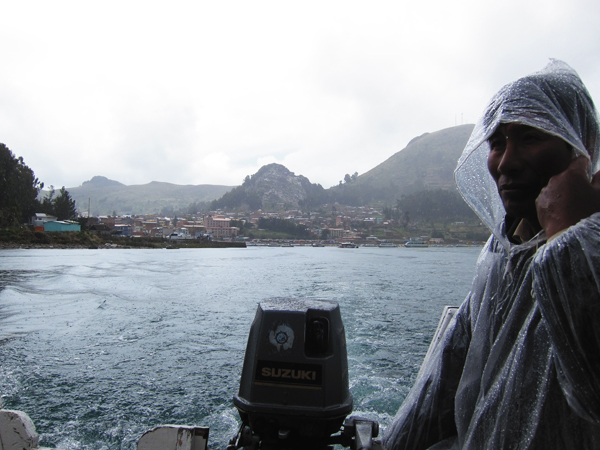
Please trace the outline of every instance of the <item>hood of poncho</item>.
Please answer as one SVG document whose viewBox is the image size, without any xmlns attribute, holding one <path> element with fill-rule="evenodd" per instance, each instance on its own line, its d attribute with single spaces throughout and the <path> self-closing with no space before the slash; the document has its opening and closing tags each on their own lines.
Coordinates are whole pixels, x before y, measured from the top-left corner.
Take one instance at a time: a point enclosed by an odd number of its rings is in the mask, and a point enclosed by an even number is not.
<svg viewBox="0 0 600 450">
<path fill-rule="evenodd" d="M 597 112 L 591 97 L 579 76 L 572 68 L 562 61 L 552 60 L 543 70 L 519 79 L 505 86 L 492 98 L 475 127 L 455 169 L 455 179 L 459 190 L 465 200 L 486 225 L 508 249 L 509 243 L 502 230 L 505 215 L 505 211 L 495 182 L 488 170 L 487 160 L 490 149 L 488 140 L 501 123 L 517 123 L 530 126 L 561 138 L 573 148 L 573 157 L 583 155 L 591 160 L 588 169 L 590 177 L 599 170 L 599 161 L 600 129 Z"/>
</svg>

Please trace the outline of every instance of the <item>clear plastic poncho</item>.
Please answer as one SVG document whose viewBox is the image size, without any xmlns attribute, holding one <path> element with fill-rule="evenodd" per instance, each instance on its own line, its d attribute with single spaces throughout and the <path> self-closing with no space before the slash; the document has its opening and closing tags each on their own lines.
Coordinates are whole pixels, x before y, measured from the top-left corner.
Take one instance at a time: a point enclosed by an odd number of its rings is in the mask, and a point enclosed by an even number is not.
<svg viewBox="0 0 600 450">
<path fill-rule="evenodd" d="M 423 364 L 415 384 L 383 438 L 385 449 L 583 449 L 600 448 L 600 212 L 588 217 L 547 243 L 543 231 L 525 244 L 511 244 L 504 233 L 504 209 L 494 181 L 487 169 L 488 139 L 500 123 L 519 122 L 560 137 L 572 146 L 574 155 L 590 157 L 589 174 L 598 171 L 598 150 L 600 139 L 598 117 L 590 96 L 576 72 L 560 61 L 552 61 L 545 69 L 507 85 L 494 96 L 475 128 L 458 164 L 455 174 L 458 187 L 464 198 L 493 233 L 479 257 L 472 289 L 429 358 Z"/>
</svg>

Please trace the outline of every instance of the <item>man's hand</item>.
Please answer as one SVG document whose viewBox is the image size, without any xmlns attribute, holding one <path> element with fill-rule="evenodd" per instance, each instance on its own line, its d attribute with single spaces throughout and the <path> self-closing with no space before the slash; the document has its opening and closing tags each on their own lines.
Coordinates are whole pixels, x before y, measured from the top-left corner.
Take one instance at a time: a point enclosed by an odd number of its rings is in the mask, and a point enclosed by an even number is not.
<svg viewBox="0 0 600 450">
<path fill-rule="evenodd" d="M 587 174 L 588 159 L 582 155 L 573 160 L 566 170 L 550 179 L 547 186 L 542 189 L 536 200 L 537 213 L 539 222 L 549 238 L 555 234 L 575 224 L 596 212 L 600 212 L 600 172 L 596 173 L 590 183 Z"/>
</svg>

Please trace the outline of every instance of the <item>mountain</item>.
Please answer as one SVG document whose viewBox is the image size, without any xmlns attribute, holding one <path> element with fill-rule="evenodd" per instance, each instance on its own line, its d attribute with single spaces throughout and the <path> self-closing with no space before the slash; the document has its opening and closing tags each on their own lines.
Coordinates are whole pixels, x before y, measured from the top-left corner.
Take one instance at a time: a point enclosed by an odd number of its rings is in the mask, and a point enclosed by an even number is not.
<svg viewBox="0 0 600 450">
<path fill-rule="evenodd" d="M 144 214 L 159 213 L 164 210 L 171 211 L 176 211 L 184 209 L 194 203 L 209 202 L 220 197 L 232 188 L 231 186 L 211 185 L 179 185 L 154 181 L 149 184 L 128 186 L 102 176 L 96 176 L 77 187 L 66 188 L 76 203 L 77 208 L 82 212 L 87 211 L 89 198 L 91 215 L 111 215 L 115 212 L 120 215 L 125 214 Z"/>
<path fill-rule="evenodd" d="M 425 190 L 448 189 L 453 190 L 455 186 L 453 173 L 457 162 L 472 132 L 474 125 L 468 124 L 449 128 L 422 135 L 411 140 L 406 147 L 366 173 L 358 176 L 354 181 L 330 188 L 328 193 L 339 203 L 351 205 L 361 205 L 379 201 L 390 204 L 395 204 L 402 196 Z"/>
<path fill-rule="evenodd" d="M 453 173 L 457 162 L 473 129 L 473 125 L 463 125 L 425 134 L 410 141 L 406 148 L 398 152 L 385 161 L 363 175 L 345 177 L 348 181 L 325 191 L 321 185 L 311 183 L 307 178 L 301 175 L 296 175 L 280 164 L 271 164 L 263 167 L 251 177 L 247 177 L 242 185 L 233 189 L 211 204 L 211 209 L 281 211 L 281 210 L 313 208 L 323 204 L 336 202 L 343 205 L 360 206 L 380 202 L 390 205 L 395 205 L 399 199 L 417 192 L 447 190 L 451 191 L 453 200 L 461 202 L 460 196 L 456 193 Z"/>
<path fill-rule="evenodd" d="M 83 182 L 82 185 L 83 186 L 91 188 L 105 188 L 110 186 L 114 186 L 125 187 L 125 185 L 117 181 L 111 180 L 103 176 L 94 176 L 91 180 Z"/>
<path fill-rule="evenodd" d="M 312 183 L 304 176 L 295 174 L 279 163 L 264 166 L 253 175 L 247 177 L 242 185 L 235 187 L 216 185 L 179 185 L 158 182 L 129 186 L 97 175 L 80 186 L 67 189 L 81 211 L 86 211 L 90 198 L 92 215 L 128 214 L 148 214 L 165 212 L 180 213 L 192 205 L 210 204 L 211 209 L 227 209 L 276 211 L 294 209 L 311 209 L 323 204 L 337 202 L 344 205 L 359 206 L 380 202 L 389 205 L 394 205 L 404 196 L 427 190 L 432 191 L 441 189 L 455 192 L 453 171 L 473 129 L 473 125 L 461 125 L 422 135 L 411 140 L 406 147 L 364 174 L 349 178 L 348 182 L 325 190 L 321 185 Z"/>
<path fill-rule="evenodd" d="M 242 185 L 233 189 L 218 200 L 213 201 L 211 209 L 245 209 L 255 210 L 260 209 L 268 211 L 275 210 L 286 210 L 312 206 L 314 204 L 320 204 L 326 202 L 326 194 L 321 185 L 313 184 L 304 176 L 295 174 L 282 165 L 273 163 L 262 167 L 253 175 L 245 179 Z"/>
</svg>

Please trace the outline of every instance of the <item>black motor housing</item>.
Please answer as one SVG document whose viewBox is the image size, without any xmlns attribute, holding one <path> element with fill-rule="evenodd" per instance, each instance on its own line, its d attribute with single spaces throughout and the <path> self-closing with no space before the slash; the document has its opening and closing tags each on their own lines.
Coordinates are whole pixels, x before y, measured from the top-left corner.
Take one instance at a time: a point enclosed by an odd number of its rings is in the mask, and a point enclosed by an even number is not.
<svg viewBox="0 0 600 450">
<path fill-rule="evenodd" d="M 332 301 L 304 299 L 274 298 L 260 303 L 251 327 L 244 362 L 239 393 L 233 400 L 243 420 L 247 422 L 253 435 L 266 443 L 314 443 L 322 441 L 339 430 L 345 418 L 352 410 L 352 397 L 349 390 L 345 334 L 338 304 Z"/>
</svg>

